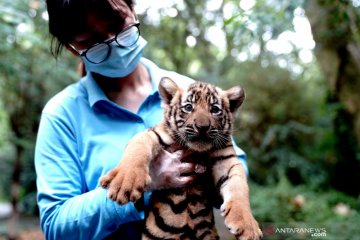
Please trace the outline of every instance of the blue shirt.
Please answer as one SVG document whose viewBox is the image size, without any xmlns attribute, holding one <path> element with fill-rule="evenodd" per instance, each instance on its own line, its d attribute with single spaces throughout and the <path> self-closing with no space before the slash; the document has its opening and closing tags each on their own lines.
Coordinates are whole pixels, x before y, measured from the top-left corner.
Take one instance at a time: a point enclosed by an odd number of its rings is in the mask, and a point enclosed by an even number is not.
<svg viewBox="0 0 360 240">
<path fill-rule="evenodd" d="M 38 204 L 40 211 L 41 227 L 47 239 L 87 239 L 102 239 L 114 232 L 122 225 L 144 219 L 144 213 L 137 211 L 132 203 L 121 206 L 107 198 L 107 191 L 99 186 L 99 179 L 118 164 L 126 144 L 135 134 L 146 129 L 154 126 L 162 120 L 163 112 L 157 88 L 159 82 L 162 77 L 167 76 L 180 82 L 192 80 L 179 74 L 161 69 L 149 60 L 143 58 L 141 61 L 147 69 L 150 75 L 152 83 L 152 92 L 144 101 L 136 114 L 131 112 L 109 100 L 89 73 L 79 81 L 69 86 L 55 96 L 48 102 L 43 110 L 37 138 L 35 154 L 35 164 L 37 176 Z M 236 148 L 239 158 L 247 171 L 244 152 L 240 149 Z"/>
</svg>

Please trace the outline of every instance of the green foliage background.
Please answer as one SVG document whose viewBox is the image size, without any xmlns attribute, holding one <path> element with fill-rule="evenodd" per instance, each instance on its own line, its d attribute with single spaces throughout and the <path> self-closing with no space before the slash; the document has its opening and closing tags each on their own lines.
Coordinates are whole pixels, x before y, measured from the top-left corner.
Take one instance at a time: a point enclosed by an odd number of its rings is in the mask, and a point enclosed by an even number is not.
<svg viewBox="0 0 360 240">
<path fill-rule="evenodd" d="M 304 2 L 300 0 L 286 1 L 257 1 L 250 14 L 242 10 L 237 1 L 225 0 L 217 10 L 207 11 L 208 0 L 193 1 L 184 0 L 182 5 L 177 4 L 159 10 L 160 21 L 154 23 L 146 12 L 139 16 L 142 22 L 141 33 L 148 41 L 145 56 L 162 66 L 200 80 L 210 82 L 225 88 L 238 84 L 245 88 L 247 97 L 236 120 L 234 135 L 237 142 L 247 153 L 250 172 L 251 198 L 254 213 L 259 222 L 286 223 L 312 223 L 327 226 L 331 231 L 330 237 L 348 239 L 355 234 L 360 235 L 360 230 L 353 227 L 360 219 L 359 187 L 352 192 L 338 183 L 349 168 L 345 168 L 341 174 L 336 169 L 342 161 L 351 158 L 355 170 L 359 167 L 360 151 L 352 133 L 352 129 L 341 104 L 333 99 L 328 86 L 315 60 L 305 64 L 299 59 L 299 50 L 295 45 L 291 54 L 276 54 L 265 49 L 266 42 L 277 37 L 285 31 L 293 31 L 293 20 L 296 10 L 302 9 Z M 0 5 L 0 89 L 0 201 L 10 201 L 10 188 L 16 164 L 21 164 L 19 179 L 21 190 L 19 207 L 22 212 L 36 214 L 36 195 L 33 152 L 41 109 L 49 98 L 68 84 L 79 79 L 76 71 L 78 60 L 64 52 L 57 62 L 49 52 L 51 39 L 47 32 L 47 25 L 44 1 L 3 0 Z M 225 32 L 226 49 L 217 48 L 207 37 L 207 30 L 214 25 L 220 26 Z M 225 18 L 222 10 L 225 4 L 232 5 L 232 18 Z M 259 46 L 259 54 L 250 55 L 249 46 L 255 43 Z M 187 46 L 186 39 L 189 35 L 195 37 L 197 44 L 193 47 Z M 241 51 L 248 54 L 247 60 L 240 61 L 236 58 Z M 347 213 L 337 213 L 336 207 L 344 203 Z M 263 37 L 265 32 L 272 34 L 269 40 Z M 279 65 L 281 59 L 286 61 L 286 68 Z M 169 8 L 177 14 L 169 14 Z M 296 199 L 302 199 L 301 203 L 296 203 Z"/>
</svg>

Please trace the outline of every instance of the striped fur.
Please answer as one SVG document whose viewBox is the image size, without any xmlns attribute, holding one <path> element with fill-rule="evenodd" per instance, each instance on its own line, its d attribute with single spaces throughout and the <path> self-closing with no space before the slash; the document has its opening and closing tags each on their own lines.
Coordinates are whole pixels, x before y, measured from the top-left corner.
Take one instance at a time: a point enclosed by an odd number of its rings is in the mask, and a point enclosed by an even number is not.
<svg viewBox="0 0 360 240">
<path fill-rule="evenodd" d="M 237 239 L 259 239 L 262 235 L 257 222 L 253 217 L 250 208 L 247 181 L 243 167 L 237 158 L 231 139 L 231 132 L 234 113 L 244 100 L 244 91 L 239 87 L 235 87 L 226 91 L 209 84 L 198 82 L 193 83 L 186 89 L 181 88 L 172 80 L 168 78 L 163 78 L 159 86 L 159 91 L 163 101 L 165 110 L 163 122 L 155 127 L 137 135 L 131 140 L 127 147 L 123 157 L 118 166 L 101 179 L 101 185 L 109 187 L 109 197 L 121 204 L 139 199 L 142 192 L 151 180 L 149 174 L 150 161 L 156 157 L 161 149 L 170 151 L 174 147 L 193 150 L 196 154 L 192 161 L 207 166 L 207 171 L 197 178 L 196 182 L 186 188 L 153 191 L 150 206 L 146 212 L 145 227 L 142 239 L 219 239 L 214 223 L 213 206 L 221 204 L 221 213 L 224 217 L 225 224 Z M 127 169 L 135 169 L 128 172 Z"/>
</svg>

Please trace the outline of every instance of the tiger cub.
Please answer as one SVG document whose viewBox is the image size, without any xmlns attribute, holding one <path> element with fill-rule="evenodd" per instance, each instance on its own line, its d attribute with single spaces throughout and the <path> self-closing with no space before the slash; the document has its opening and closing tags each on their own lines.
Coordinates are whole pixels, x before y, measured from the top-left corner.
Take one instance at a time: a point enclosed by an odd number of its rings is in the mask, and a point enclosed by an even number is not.
<svg viewBox="0 0 360 240">
<path fill-rule="evenodd" d="M 244 170 L 236 155 L 231 139 L 231 132 L 234 112 L 242 103 L 245 97 L 243 89 L 239 87 L 234 87 L 226 91 L 209 84 L 198 82 L 189 85 L 187 89 L 180 88 L 174 81 L 168 78 L 163 78 L 160 83 L 159 90 L 164 106 L 164 122 L 147 131 L 137 134 L 128 144 L 124 153 L 123 158 L 117 166 L 101 179 L 101 186 L 109 188 L 109 197 L 121 204 L 136 200 L 140 198 L 144 189 L 151 181 L 149 174 L 149 164 L 157 155 L 161 149 L 167 150 L 175 145 L 198 153 L 196 160 L 207 167 L 207 172 L 198 177 L 196 182 L 187 188 L 154 191 L 151 197 L 150 204 L 146 212 L 145 227 L 141 239 L 219 239 L 214 223 L 213 208 L 215 196 L 220 196 L 221 206 L 221 213 L 225 220 L 225 224 L 238 239 L 259 239 L 262 235 L 257 222 L 252 215 L 249 202 L 249 191 Z"/>
</svg>

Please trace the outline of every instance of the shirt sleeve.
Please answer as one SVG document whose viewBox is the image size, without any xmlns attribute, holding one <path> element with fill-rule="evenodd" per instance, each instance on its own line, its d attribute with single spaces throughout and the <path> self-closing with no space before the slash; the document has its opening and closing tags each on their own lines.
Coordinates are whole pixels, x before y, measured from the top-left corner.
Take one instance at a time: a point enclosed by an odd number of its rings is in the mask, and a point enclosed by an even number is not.
<svg viewBox="0 0 360 240">
<path fill-rule="evenodd" d="M 248 167 L 246 159 L 246 154 L 242 149 L 237 146 L 232 136 L 232 142 L 235 149 L 237 155 L 244 168 L 246 174 L 248 177 L 249 172 L 248 171 Z"/>
<path fill-rule="evenodd" d="M 38 202 L 40 213 L 41 227 L 45 235 L 46 239 L 75 239 L 79 240 L 84 239 L 102 239 L 111 233 L 118 229 L 119 225 L 129 222 L 144 219 L 144 212 L 138 212 L 132 203 L 121 206 L 107 198 L 107 190 L 100 188 L 88 191 L 84 178 L 81 163 L 78 158 L 77 145 L 74 131 L 70 123 L 62 118 L 43 113 L 40 124 L 35 151 L 35 164 L 37 176 Z"/>
</svg>

